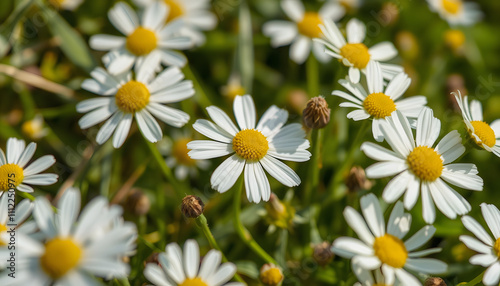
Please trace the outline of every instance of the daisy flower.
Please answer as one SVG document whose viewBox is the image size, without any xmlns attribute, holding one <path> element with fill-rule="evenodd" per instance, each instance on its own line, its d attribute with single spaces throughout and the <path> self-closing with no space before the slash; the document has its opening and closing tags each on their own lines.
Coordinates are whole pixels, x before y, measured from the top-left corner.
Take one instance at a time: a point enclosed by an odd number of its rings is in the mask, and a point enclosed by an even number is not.
<svg viewBox="0 0 500 286">
<path fill-rule="evenodd" d="M 233 263 L 227 262 L 221 265 L 222 254 L 216 250 L 210 250 L 204 258 L 200 266 L 200 256 L 198 244 L 195 240 L 187 240 L 184 245 L 184 254 L 177 243 L 171 243 L 167 245 L 164 253 L 160 253 L 158 257 L 159 264 L 153 263 L 148 263 L 145 268 L 144 273 L 145 277 L 155 285 L 170 286 L 178 285 L 203 286 L 216 286 L 220 285 L 233 286 L 243 286 L 243 283 L 236 282 L 226 283 L 233 277 L 236 272 L 236 267 Z"/>
<path fill-rule="evenodd" d="M 347 117 L 356 121 L 372 118 L 372 132 L 375 139 L 379 142 L 383 142 L 383 136 L 380 130 L 380 123 L 395 110 L 399 110 L 405 117 L 416 118 L 427 102 L 426 96 L 415 96 L 408 98 L 400 99 L 409 87 L 411 80 L 406 73 L 398 73 L 385 87 L 381 68 L 379 62 L 371 61 L 366 68 L 366 72 L 368 91 L 359 83 L 355 84 L 348 80 L 339 80 L 339 83 L 345 88 L 351 92 L 351 94 L 337 90 L 333 91 L 332 94 L 348 100 L 351 102 L 345 102 L 340 104 L 341 107 L 353 107 L 357 109 L 347 114 Z"/>
<path fill-rule="evenodd" d="M 181 133 L 173 132 L 172 138 L 164 138 L 159 145 L 160 152 L 166 156 L 166 163 L 170 168 L 174 170 L 174 173 L 177 179 L 182 180 L 186 179 L 188 176 L 195 177 L 198 173 L 198 169 L 205 170 L 210 166 L 210 162 L 207 160 L 198 160 L 192 159 L 188 154 L 189 150 L 186 145 L 192 140 L 192 136 L 186 132 Z"/>
<path fill-rule="evenodd" d="M 22 124 L 21 129 L 23 133 L 31 139 L 36 141 L 44 137 L 49 133 L 49 129 L 48 128 L 44 128 L 44 122 L 43 118 L 41 114 L 37 114 L 32 120 L 26 121 Z"/>
<path fill-rule="evenodd" d="M 326 3 L 318 12 L 306 11 L 301 1 L 297 0 L 281 0 L 281 6 L 285 13 L 292 21 L 287 21 L 277 20 L 266 23 L 263 27 L 263 32 L 266 36 L 271 37 L 271 46 L 278 47 L 291 44 L 290 51 L 290 58 L 298 64 L 302 64 L 308 57 L 312 48 L 315 57 L 322 62 L 326 62 L 331 58 L 324 53 L 324 46 L 320 43 L 311 41 L 313 38 L 317 38 L 321 36 L 321 31 L 319 27 L 327 19 L 336 22 L 345 15 L 345 8 L 339 4 L 331 2 Z"/>
<path fill-rule="evenodd" d="M 109 20 L 125 37 L 101 34 L 90 37 L 90 45 L 93 49 L 103 51 L 111 51 L 104 58 L 105 61 L 110 61 L 110 54 L 115 54 L 109 64 L 108 71 L 112 74 L 118 74 L 129 71 L 134 64 L 140 64 L 149 58 L 154 58 L 156 62 L 150 63 L 158 67 L 162 61 L 165 65 L 172 65 L 181 67 L 185 65 L 187 61 L 186 56 L 172 49 L 177 49 L 181 50 L 190 48 L 193 42 L 187 37 L 177 35 L 182 26 L 181 22 L 164 24 L 169 12 L 168 8 L 165 4 L 158 1 L 154 1 L 145 8 L 140 24 L 137 16 L 130 6 L 123 2 L 117 3 L 108 13 Z"/>
<path fill-rule="evenodd" d="M 211 177 L 211 184 L 213 188 L 222 193 L 230 189 L 243 171 L 247 197 L 250 202 L 258 203 L 262 200 L 268 201 L 271 194 L 269 182 L 263 169 L 283 184 L 289 187 L 298 186 L 301 181 L 297 174 L 289 167 L 278 159 L 300 162 L 308 161 L 311 155 L 307 149 L 310 145 L 300 124 L 294 123 L 283 127 L 288 118 L 288 112 L 275 106 L 271 106 L 256 125 L 256 114 L 254 102 L 250 95 L 235 97 L 233 109 L 239 128 L 235 126 L 227 114 L 218 107 L 212 106 L 207 108 L 208 114 L 215 123 L 202 119 L 197 120 L 193 126 L 194 129 L 213 140 L 196 140 L 188 143 L 189 156 L 194 159 L 208 159 L 233 154 L 214 171 Z"/>
<path fill-rule="evenodd" d="M 333 21 L 326 20 L 320 27 L 323 35 L 323 39 L 316 38 L 315 41 L 323 44 L 327 47 L 325 53 L 341 61 L 345 66 L 349 67 L 349 79 L 354 83 L 358 83 L 360 79 L 360 71 L 364 72 L 369 62 L 374 61 L 384 62 L 392 59 L 397 56 L 397 50 L 391 42 L 386 41 L 375 45 L 369 48 L 361 42 L 365 41 L 366 31 L 366 27 L 362 22 L 354 18 L 348 22 L 346 27 L 347 43 L 339 29 Z M 391 79 L 396 75 L 404 71 L 402 67 L 397 65 L 381 63 L 380 65 L 384 79 Z"/>
<path fill-rule="evenodd" d="M 183 24 L 180 30 L 181 35 L 189 37 L 197 47 L 205 43 L 206 39 L 202 31 L 206 31 L 214 29 L 217 24 L 217 18 L 215 14 L 210 11 L 211 4 L 209 0 L 162 0 L 168 6 L 170 11 L 166 20 L 168 23 L 181 21 Z M 147 7 L 148 5 L 157 0 L 134 0 L 135 4 L 141 7 Z"/>
<path fill-rule="evenodd" d="M 463 97 L 462 96 L 459 90 L 458 93 L 453 93 L 462 112 L 463 118 L 470 136 L 479 147 L 491 152 L 500 157 L 500 119 L 493 121 L 490 125 L 483 121 L 483 117 L 482 106 L 480 102 L 476 100 L 472 100 L 469 106 L 467 95 Z"/>
<path fill-rule="evenodd" d="M 423 273 L 441 273 L 446 271 L 447 265 L 439 260 L 420 257 L 441 251 L 440 247 L 412 252 L 422 246 L 430 240 L 435 232 L 435 228 L 431 225 L 425 226 L 407 240 L 403 241 L 410 229 L 411 221 L 411 215 L 405 212 L 402 202 L 397 202 L 391 213 L 387 226 L 385 225 L 384 216 L 376 196 L 370 193 L 360 200 L 363 217 L 351 207 L 345 207 L 344 216 L 347 222 L 360 238 L 344 237 L 337 238 L 333 243 L 332 251 L 341 257 L 352 259 L 353 268 L 354 272 L 359 267 L 366 270 L 374 270 L 380 268 L 385 279 L 386 285 L 394 285 L 396 278 L 402 285 L 421 285 L 417 278 L 410 274 L 407 270 Z"/>
<path fill-rule="evenodd" d="M 354 286 L 368 286 L 387 285 L 391 285 L 387 283 L 380 269 L 376 269 L 372 271 L 371 270 L 367 270 L 356 264 L 352 264 L 352 271 L 356 276 L 359 282 L 355 283 Z M 392 286 L 400 286 L 401 284 L 397 279 Z"/>
<path fill-rule="evenodd" d="M 36 143 L 31 143 L 26 146 L 25 141 L 14 138 L 9 138 L 7 142 L 6 155 L 1 148 L 0 151 L 0 194 L 11 189 L 12 185 L 14 185 L 16 190 L 29 193 L 34 191 L 30 185 L 39 185 L 43 186 L 57 183 L 58 175 L 50 173 L 40 174 L 51 166 L 56 162 L 54 156 L 50 155 L 43 156 L 30 164 L 28 163 L 32 158 L 36 150 Z"/>
<path fill-rule="evenodd" d="M 435 221 L 435 203 L 438 209 L 449 218 L 454 219 L 457 215 L 463 215 L 470 211 L 470 204 L 458 193 L 444 182 L 469 190 L 481 191 L 483 187 L 483 180 L 478 175 L 476 165 L 464 163 L 450 164 L 465 152 L 465 148 L 461 143 L 461 137 L 457 131 L 453 130 L 441 139 L 437 145 L 433 147 L 439 135 L 441 123 L 438 119 L 433 117 L 433 111 L 429 108 L 424 108 L 417 119 L 416 141 L 408 120 L 397 110 L 381 124 L 381 130 L 385 139 L 392 149 L 392 151 L 370 142 L 363 143 L 361 149 L 368 157 L 380 161 L 366 169 L 366 173 L 369 178 L 379 178 L 391 176 L 395 176 L 387 185 L 384 190 L 382 196 L 387 203 L 393 203 L 405 193 L 404 202 L 406 209 L 412 209 L 421 193 L 422 199 L 423 217 L 425 222 L 431 224 Z"/>
<path fill-rule="evenodd" d="M 498 285 L 500 278 L 500 212 L 496 206 L 491 204 L 482 203 L 481 206 L 483 217 L 493 235 L 494 239 L 490 236 L 480 224 L 473 218 L 469 216 L 462 217 L 462 221 L 465 227 L 474 234 L 477 238 L 466 235 L 461 235 L 459 238 L 467 247 L 475 251 L 479 252 L 479 254 L 472 256 L 469 261 L 472 264 L 487 267 L 482 280 L 485 285 Z"/>
<path fill-rule="evenodd" d="M 41 231 L 41 235 L 34 237 L 18 234 L 18 240 L 16 254 L 18 261 L 16 279 L 6 276 L 0 278 L 0 285 L 53 285 L 97 285 L 97 281 L 92 277 L 126 277 L 129 271 L 129 266 L 119 259 L 135 248 L 136 226 L 132 223 L 126 223 L 121 226 L 110 227 L 115 219 L 123 213 L 121 207 L 115 205 L 108 207 L 107 198 L 101 197 L 93 199 L 83 210 L 77 221 L 77 217 L 80 209 L 80 191 L 71 188 L 66 191 L 59 202 L 57 215 L 55 214 L 48 200 L 42 196 L 36 199 L 33 213 L 36 222 Z M 100 233 L 97 237 L 96 232 Z"/>
<path fill-rule="evenodd" d="M 80 6 L 83 1 L 84 0 L 49 0 L 49 3 L 53 5 L 55 8 L 60 9 L 73 11 L 78 7 Z"/>
<path fill-rule="evenodd" d="M 482 17 L 482 13 L 479 8 L 479 4 L 472 2 L 465 2 L 461 0 L 427 0 L 431 11 L 436 12 L 445 20 L 452 26 L 458 25 L 469 26 L 479 21 Z"/>
<path fill-rule="evenodd" d="M 191 81 L 183 80 L 184 76 L 178 67 L 171 67 L 164 70 L 155 77 L 154 72 L 154 59 L 147 61 L 139 67 L 134 80 L 131 73 L 112 76 L 103 69 L 98 67 L 91 72 L 92 79 L 86 79 L 82 84 L 82 88 L 102 96 L 82 101 L 76 106 L 78 113 L 88 113 L 79 120 L 79 125 L 83 130 L 101 122 L 106 121 L 97 134 L 96 140 L 98 144 L 102 144 L 108 140 L 114 131 L 113 146 L 118 149 L 125 141 L 134 117 L 144 137 L 151 142 L 158 142 L 163 136 L 160 126 L 153 116 L 170 125 L 177 127 L 181 127 L 189 121 L 189 115 L 182 111 L 169 107 L 163 104 L 178 102 L 194 95 L 193 85 Z"/>
</svg>

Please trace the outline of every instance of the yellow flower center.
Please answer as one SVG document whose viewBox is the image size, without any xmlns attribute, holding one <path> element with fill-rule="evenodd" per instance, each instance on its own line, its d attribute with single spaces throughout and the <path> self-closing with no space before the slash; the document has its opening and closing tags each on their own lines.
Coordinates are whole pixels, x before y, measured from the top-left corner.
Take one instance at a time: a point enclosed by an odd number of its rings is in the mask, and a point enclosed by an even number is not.
<svg viewBox="0 0 500 286">
<path fill-rule="evenodd" d="M 6 191 L 10 189 L 12 189 L 12 184 L 15 187 L 19 186 L 22 182 L 24 178 L 24 174 L 22 168 L 16 164 L 5 164 L 1 166 L 0 167 L 0 191 Z"/>
<path fill-rule="evenodd" d="M 364 69 L 367 65 L 370 59 L 369 49 L 362 43 L 356 43 L 354 44 L 347 44 L 343 46 L 340 50 L 340 55 L 344 58 L 348 60 L 353 66 L 359 69 Z"/>
<path fill-rule="evenodd" d="M 146 86 L 142 83 L 134 80 L 131 80 L 119 88 L 119 89 L 115 95 L 115 101 L 118 108 L 124 112 L 129 113 L 133 113 L 141 110 L 146 107 L 149 102 L 150 93 Z"/>
<path fill-rule="evenodd" d="M 126 42 L 126 46 L 128 50 L 136 56 L 140 56 L 148 54 L 152 51 L 157 47 L 157 38 L 154 32 L 148 29 L 141 27 L 139 27 L 127 37 Z"/>
<path fill-rule="evenodd" d="M 183 138 L 174 142 L 173 146 L 172 147 L 172 153 L 175 158 L 178 162 L 179 164 L 183 165 L 192 166 L 196 164 L 196 160 L 192 159 L 188 154 L 189 150 L 187 147 L 187 145 L 191 140 L 187 138 Z"/>
<path fill-rule="evenodd" d="M 318 25 L 322 24 L 322 22 L 321 18 L 318 13 L 314 12 L 305 12 L 303 18 L 297 25 L 299 33 L 306 36 L 310 38 L 317 38 L 321 36 L 321 30 Z"/>
<path fill-rule="evenodd" d="M 447 30 L 445 33 L 445 42 L 452 50 L 456 50 L 461 47 L 462 47 L 465 42 L 465 36 L 463 32 L 459 30 Z"/>
<path fill-rule="evenodd" d="M 7 229 L 6 225 L 0 223 L 0 234 L 6 231 L 7 231 Z M 0 246 L 5 246 L 8 244 L 4 242 L 2 238 L 0 238 Z"/>
<path fill-rule="evenodd" d="M 45 253 L 41 256 L 40 261 L 41 266 L 44 272 L 53 279 L 58 279 L 64 276 L 67 272 L 76 267 L 82 255 L 82 249 L 70 239 L 66 238 L 54 238 L 45 244 Z"/>
<path fill-rule="evenodd" d="M 184 10 L 182 4 L 181 4 L 176 0 L 164 0 L 165 4 L 170 7 L 168 17 L 166 21 L 167 22 L 169 22 L 176 18 L 181 16 L 184 14 Z"/>
<path fill-rule="evenodd" d="M 404 244 L 400 239 L 394 236 L 389 234 L 385 234 L 384 236 L 377 237 L 374 242 L 373 247 L 375 254 L 380 260 L 382 263 L 386 264 L 395 268 L 402 268 L 405 264 L 408 257 L 408 253 Z"/>
<path fill-rule="evenodd" d="M 396 106 L 393 100 L 388 96 L 383 93 L 372 93 L 367 96 L 363 102 L 363 106 L 367 113 L 368 113 L 375 118 L 384 118 L 391 115 L 392 112 L 396 110 Z"/>
<path fill-rule="evenodd" d="M 493 247 L 494 250 L 496 255 L 500 258 L 500 238 L 498 238 L 495 243 Z"/>
<path fill-rule="evenodd" d="M 471 123 L 474 129 L 474 134 L 475 134 L 480 138 L 479 142 L 475 137 L 472 137 L 479 146 L 483 144 L 488 145 L 486 146 L 491 147 L 495 146 L 496 142 L 496 137 L 494 132 L 492 128 L 486 123 L 482 121 L 471 121 Z"/>
<path fill-rule="evenodd" d="M 438 153 L 432 148 L 424 146 L 418 146 L 408 155 L 407 159 L 407 163 L 410 169 L 416 176 L 422 180 L 427 181 L 434 181 L 441 176 L 442 171 L 443 167 L 443 161 Z"/>
<path fill-rule="evenodd" d="M 228 85 L 226 89 L 225 90 L 224 94 L 232 100 L 238 95 L 242 95 L 246 94 L 245 88 L 240 85 L 236 84 L 231 84 L 233 85 Z"/>
<path fill-rule="evenodd" d="M 262 282 L 264 285 L 275 286 L 279 284 L 282 280 L 283 276 L 281 272 L 278 268 L 272 267 L 274 268 L 270 268 L 259 275 Z"/>
<path fill-rule="evenodd" d="M 460 0 L 442 0 L 442 5 L 444 10 L 449 13 L 454 15 L 458 13 L 461 10 L 462 6 L 462 1 Z"/>
<path fill-rule="evenodd" d="M 208 286 L 208 284 L 204 282 L 201 278 L 200 278 L 197 277 L 192 279 L 188 278 L 185 280 L 180 284 L 177 285 L 179 286 Z"/>
<path fill-rule="evenodd" d="M 269 148 L 267 139 L 260 131 L 253 129 L 246 129 L 237 133 L 232 142 L 233 148 L 237 155 L 245 159 L 250 160 L 257 160 L 261 159 L 266 155 Z"/>
</svg>

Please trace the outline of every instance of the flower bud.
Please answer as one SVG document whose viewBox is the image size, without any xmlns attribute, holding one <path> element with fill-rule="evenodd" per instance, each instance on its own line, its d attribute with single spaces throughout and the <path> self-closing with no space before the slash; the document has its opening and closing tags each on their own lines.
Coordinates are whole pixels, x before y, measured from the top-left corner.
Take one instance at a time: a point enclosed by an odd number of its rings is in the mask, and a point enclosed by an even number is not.
<svg viewBox="0 0 500 286">
<path fill-rule="evenodd" d="M 447 286 L 443 279 L 442 279 L 438 277 L 430 277 L 425 280 L 424 286 Z"/>
<path fill-rule="evenodd" d="M 347 187 L 350 192 L 355 192 L 361 190 L 370 190 L 373 185 L 373 182 L 367 179 L 366 176 L 365 172 L 363 168 L 359 166 L 353 166 L 350 171 L 345 183 Z"/>
<path fill-rule="evenodd" d="M 315 97 L 309 100 L 306 107 L 303 111 L 303 120 L 306 127 L 313 129 L 318 129 L 322 128 L 326 126 L 330 120 L 330 110 L 326 101 L 323 97 L 319 96 L 320 97 Z"/>
<path fill-rule="evenodd" d="M 134 214 L 138 216 L 147 214 L 149 212 L 151 204 L 149 199 L 141 190 L 137 189 L 132 189 L 129 193 L 129 194 L 125 202 L 125 208 Z"/>
<path fill-rule="evenodd" d="M 272 264 L 266 264 L 261 267 L 260 272 L 260 279 L 263 284 L 267 286 L 276 286 L 283 281 L 284 277 L 284 276 L 281 270 L 276 265 Z"/>
<path fill-rule="evenodd" d="M 196 218 L 200 216 L 203 212 L 204 208 L 204 204 L 202 200 L 199 197 L 191 195 L 187 195 L 187 196 L 183 198 L 182 203 L 181 210 L 184 215 L 188 218 Z"/>
<path fill-rule="evenodd" d="M 331 247 L 332 247 L 331 243 L 324 241 L 324 242 L 314 245 L 313 255 L 313 259 L 321 266 L 324 266 L 331 262 L 334 256 L 333 252 L 331 251 Z"/>
</svg>

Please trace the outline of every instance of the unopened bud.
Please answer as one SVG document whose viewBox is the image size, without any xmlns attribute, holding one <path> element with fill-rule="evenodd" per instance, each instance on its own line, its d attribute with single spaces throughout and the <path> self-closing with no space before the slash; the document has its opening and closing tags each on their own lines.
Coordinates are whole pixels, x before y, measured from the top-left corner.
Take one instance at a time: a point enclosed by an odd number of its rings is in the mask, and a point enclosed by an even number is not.
<svg viewBox="0 0 500 286">
<path fill-rule="evenodd" d="M 125 208 L 131 212 L 135 215 L 139 215 L 138 216 L 147 214 L 149 212 L 151 204 L 149 199 L 141 190 L 137 189 L 132 189 L 134 190 L 131 190 L 125 202 Z"/>
<path fill-rule="evenodd" d="M 183 198 L 182 203 L 181 209 L 183 214 L 187 217 L 190 218 L 196 218 L 200 216 L 203 212 L 204 208 L 204 204 L 203 201 L 199 197 L 191 195 L 187 195 L 187 196 Z"/>
<path fill-rule="evenodd" d="M 273 264 L 266 264 L 261 267 L 260 272 L 260 279 L 263 284 L 267 286 L 275 286 L 282 282 L 284 278 L 283 274 L 280 268 Z"/>
<path fill-rule="evenodd" d="M 373 185 L 373 182 L 367 179 L 366 176 L 365 172 L 363 168 L 359 166 L 353 166 L 350 171 L 345 183 L 347 187 L 350 192 L 355 192 L 361 190 L 370 190 Z"/>
<path fill-rule="evenodd" d="M 425 280 L 424 286 L 447 286 L 443 279 L 442 279 L 438 277 L 430 277 Z"/>
<path fill-rule="evenodd" d="M 319 129 L 325 127 L 329 123 L 330 119 L 330 110 L 326 101 L 323 97 L 319 96 L 320 97 L 315 97 L 309 100 L 306 107 L 303 111 L 303 120 L 306 127 L 313 129 Z"/>
<path fill-rule="evenodd" d="M 324 266 L 331 262 L 334 256 L 333 252 L 331 250 L 332 244 L 325 241 L 321 243 L 314 245 L 313 255 L 313 259 L 321 266 Z"/>
</svg>

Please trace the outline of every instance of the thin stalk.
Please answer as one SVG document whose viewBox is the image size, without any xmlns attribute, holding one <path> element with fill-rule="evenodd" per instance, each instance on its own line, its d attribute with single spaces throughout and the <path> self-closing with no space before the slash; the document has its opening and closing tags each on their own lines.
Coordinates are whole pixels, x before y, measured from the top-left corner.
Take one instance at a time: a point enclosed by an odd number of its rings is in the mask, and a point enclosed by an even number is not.
<svg viewBox="0 0 500 286">
<path fill-rule="evenodd" d="M 203 213 L 195 219 L 196 224 L 198 227 L 200 229 L 207 239 L 211 247 L 217 250 L 221 253 L 223 262 L 228 262 L 228 260 L 219 246 L 212 233 L 209 228 L 207 220 Z M 246 283 L 241 277 L 239 274 L 235 273 L 235 279 L 238 281 L 246 284 Z"/>
<path fill-rule="evenodd" d="M 305 186 L 304 195 L 305 201 L 305 205 L 309 205 L 309 204 L 314 198 L 314 193 L 317 189 L 319 184 L 319 177 L 321 162 L 321 145 L 324 133 L 322 129 L 313 129 L 311 137 L 312 148 L 313 152 L 311 161 L 310 162 L 310 166 L 308 178 L 309 178 Z"/>
<path fill-rule="evenodd" d="M 485 271 L 484 271 L 476 277 L 470 281 L 462 284 L 461 282 L 461 286 L 474 286 L 480 284 L 485 273 Z"/>
<path fill-rule="evenodd" d="M 188 64 L 183 68 L 183 71 L 186 77 L 186 79 L 191 80 L 193 83 L 194 88 L 196 92 L 195 96 L 197 101 L 201 106 L 205 108 L 212 105 L 212 102 L 205 92 L 200 83 Z"/>
<path fill-rule="evenodd" d="M 318 62 L 315 57 L 311 54 L 307 60 L 306 64 L 307 90 L 308 88 L 309 97 L 315 97 L 319 95 L 319 69 Z"/>
<path fill-rule="evenodd" d="M 259 256 L 268 263 L 277 264 L 276 260 L 272 257 L 264 250 L 260 246 L 253 238 L 247 229 L 243 225 L 240 218 L 241 210 L 241 201 L 240 203 L 243 187 L 243 178 L 240 178 L 238 185 L 236 189 L 233 203 L 234 211 L 234 226 L 237 233 L 246 245 Z"/>
</svg>

